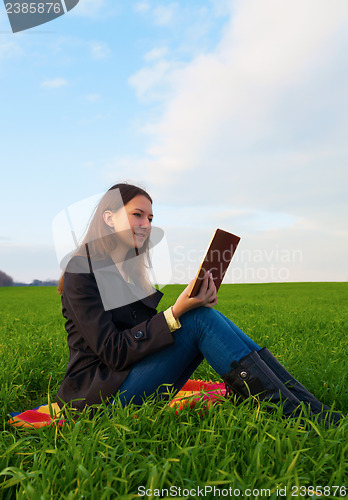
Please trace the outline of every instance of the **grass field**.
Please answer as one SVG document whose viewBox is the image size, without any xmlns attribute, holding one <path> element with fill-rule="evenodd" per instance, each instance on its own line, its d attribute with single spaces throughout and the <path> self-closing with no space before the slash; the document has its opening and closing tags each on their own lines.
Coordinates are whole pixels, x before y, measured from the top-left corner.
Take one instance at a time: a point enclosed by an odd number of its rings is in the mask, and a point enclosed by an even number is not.
<svg viewBox="0 0 348 500">
<path fill-rule="evenodd" d="M 201 404 L 192 410 L 184 410 L 177 414 L 165 404 L 148 402 L 140 408 L 114 406 L 112 418 L 104 412 L 91 419 L 85 414 L 67 420 L 62 427 L 51 426 L 38 430 L 15 429 L 7 425 L 8 413 L 32 408 L 53 399 L 66 368 L 68 353 L 59 297 L 54 288 L 27 287 L 23 288 L 0 288 L 0 373 L 1 417 L 0 452 L 0 499 L 55 499 L 102 499 L 154 498 L 162 487 L 177 498 L 256 498 L 317 498 L 321 488 L 323 498 L 344 498 L 346 494 L 347 430 L 346 418 L 337 428 L 326 429 L 320 424 L 314 423 L 303 429 L 297 422 L 283 420 L 279 413 L 267 414 L 263 405 L 255 406 L 249 401 L 237 408 L 230 400 L 205 412 Z M 267 346 L 294 375 L 323 402 L 341 411 L 348 410 L 347 379 L 348 283 L 295 283 L 255 285 L 222 285 L 217 308 L 231 319 L 261 346 Z M 172 304 L 183 287 L 172 285 L 164 288 L 165 295 L 160 304 L 163 310 Z M 205 380 L 217 380 L 217 376 L 204 361 L 194 375 Z"/>
</svg>

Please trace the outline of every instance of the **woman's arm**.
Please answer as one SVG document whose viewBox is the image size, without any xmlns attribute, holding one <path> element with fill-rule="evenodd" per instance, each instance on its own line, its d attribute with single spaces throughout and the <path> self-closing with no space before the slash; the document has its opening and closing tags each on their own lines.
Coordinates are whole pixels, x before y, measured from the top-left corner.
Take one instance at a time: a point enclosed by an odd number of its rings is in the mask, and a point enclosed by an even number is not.
<svg viewBox="0 0 348 500">
<path fill-rule="evenodd" d="M 198 294 L 190 299 L 189 294 L 192 287 L 193 279 L 181 294 L 176 301 L 172 308 L 173 316 L 178 320 L 182 314 L 192 309 L 203 306 L 211 308 L 216 305 L 218 299 L 216 289 L 212 275 L 210 272 L 207 272 L 203 280 Z"/>
<path fill-rule="evenodd" d="M 157 351 L 166 346 L 172 344 L 174 340 L 163 313 L 156 314 L 150 319 L 127 329 L 118 329 L 115 325 L 112 311 L 105 311 L 103 305 L 95 278 L 93 274 L 81 273 L 72 273 L 66 272 L 64 281 L 63 302 L 65 306 L 67 315 L 72 319 L 77 328 L 81 338 L 106 366 L 113 370 L 124 370 L 144 357 Z M 119 309 L 121 314 L 125 314 L 130 306 L 125 306 Z M 119 319 L 124 321 L 124 317 Z"/>
</svg>

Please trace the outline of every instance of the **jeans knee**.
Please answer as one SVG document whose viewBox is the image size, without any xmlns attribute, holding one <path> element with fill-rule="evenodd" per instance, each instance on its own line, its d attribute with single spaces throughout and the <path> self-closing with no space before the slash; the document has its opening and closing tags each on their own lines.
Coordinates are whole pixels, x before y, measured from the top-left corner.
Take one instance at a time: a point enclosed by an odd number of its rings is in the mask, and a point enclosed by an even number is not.
<svg viewBox="0 0 348 500">
<path fill-rule="evenodd" d="M 196 313 L 199 318 L 205 319 L 214 318 L 214 315 L 215 317 L 217 313 L 214 309 L 207 307 L 202 306 L 196 309 Z"/>
<path fill-rule="evenodd" d="M 182 317 L 183 321 L 203 321 L 203 322 L 214 318 L 215 316 L 216 318 L 217 313 L 214 309 L 202 306 L 199 307 L 191 310 L 185 313 Z"/>
</svg>

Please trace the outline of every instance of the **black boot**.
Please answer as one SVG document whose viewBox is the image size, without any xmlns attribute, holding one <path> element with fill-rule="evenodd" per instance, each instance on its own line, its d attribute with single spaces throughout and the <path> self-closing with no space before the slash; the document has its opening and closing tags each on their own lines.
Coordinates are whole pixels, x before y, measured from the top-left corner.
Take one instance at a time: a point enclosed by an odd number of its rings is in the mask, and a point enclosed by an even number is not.
<svg viewBox="0 0 348 500">
<path fill-rule="evenodd" d="M 336 423 L 343 418 L 343 415 L 338 412 L 331 412 L 330 408 L 321 402 L 312 394 L 282 366 L 266 347 L 257 352 L 262 359 L 288 389 L 292 392 L 298 400 L 303 401 L 306 405 L 310 407 L 311 412 L 315 414 L 321 413 L 321 419 L 328 418 L 329 422 Z"/>
<path fill-rule="evenodd" d="M 250 396 L 257 396 L 259 400 L 266 401 L 270 401 L 275 404 L 282 407 L 284 416 L 289 417 L 296 417 L 299 413 L 301 409 L 300 402 L 294 394 L 288 389 L 285 386 L 267 365 L 259 356 L 256 351 L 252 351 L 251 353 L 238 362 L 234 361 L 231 365 L 231 371 L 223 375 L 222 379 L 232 392 L 243 399 L 245 399 Z"/>
</svg>

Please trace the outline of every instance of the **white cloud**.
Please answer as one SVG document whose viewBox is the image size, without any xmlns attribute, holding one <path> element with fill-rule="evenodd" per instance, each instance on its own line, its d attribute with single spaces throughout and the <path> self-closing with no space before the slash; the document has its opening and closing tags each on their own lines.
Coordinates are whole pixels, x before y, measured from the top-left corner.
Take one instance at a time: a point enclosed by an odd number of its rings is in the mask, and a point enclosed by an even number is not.
<svg viewBox="0 0 348 500">
<path fill-rule="evenodd" d="M 168 48 L 166 47 L 155 47 L 155 48 L 147 52 L 144 56 L 144 60 L 147 61 L 152 61 L 158 59 L 162 59 L 168 52 Z"/>
<path fill-rule="evenodd" d="M 95 103 L 100 101 L 100 95 L 98 94 L 89 94 L 85 96 L 85 98 L 88 102 Z"/>
<path fill-rule="evenodd" d="M 137 2 L 136 5 L 135 3 L 133 8 L 136 13 L 143 13 L 147 12 L 151 9 L 151 5 L 148 2 L 144 1 L 142 2 Z"/>
<path fill-rule="evenodd" d="M 259 245 L 272 239 L 287 248 L 294 240 L 305 253 L 306 266 L 296 270 L 296 278 L 313 279 L 314 275 L 326 279 L 346 279 L 348 272 L 345 255 L 348 247 L 348 235 L 345 229 L 348 216 L 346 191 L 348 148 L 346 143 L 347 127 L 347 65 L 345 56 L 348 34 L 345 24 L 348 12 L 348 2 L 338 0 L 332 5 L 323 0 L 280 2 L 276 0 L 229 2 L 231 17 L 215 50 L 197 56 L 189 63 L 158 61 L 143 68 L 129 79 L 141 100 L 164 100 L 164 111 L 155 122 L 152 118 L 142 129 L 149 135 L 149 143 L 143 163 L 154 197 L 160 201 L 177 202 L 178 192 L 183 206 L 194 203 L 211 207 L 223 203 L 244 210 L 250 209 L 261 214 L 282 214 L 292 222 L 291 230 L 260 222 L 255 217 L 253 226 L 238 226 L 236 217 L 228 222 L 251 234 L 263 228 L 262 234 L 257 235 Z M 340 265 L 330 265 L 331 253 Z M 311 265 L 311 254 L 316 264 Z M 216 223 L 222 219 L 216 215 Z"/>
<path fill-rule="evenodd" d="M 69 16 L 71 12 L 74 16 L 75 15 L 90 17 L 94 17 L 99 14 L 103 14 L 103 12 L 106 8 L 105 0 L 80 0 L 74 9 L 69 12 Z"/>
<path fill-rule="evenodd" d="M 146 179 L 146 160 L 140 157 L 129 155 L 122 156 L 113 158 L 106 163 L 102 168 L 103 178 L 111 185 L 121 182 L 127 182 L 132 184 L 139 185 L 144 188 L 148 182 Z"/>
<path fill-rule="evenodd" d="M 176 63 L 174 63 L 164 60 L 159 60 L 154 62 L 153 66 L 149 67 L 145 67 L 141 69 L 129 78 L 129 84 L 135 88 L 138 98 L 148 100 L 162 100 L 167 97 L 169 93 L 175 84 L 174 74 L 174 70 L 180 66 Z"/>
<path fill-rule="evenodd" d="M 228 15 L 231 11 L 231 1 L 229 0 L 211 0 L 214 8 L 215 14 L 218 16 L 223 16 Z"/>
<path fill-rule="evenodd" d="M 46 80 L 42 82 L 41 87 L 48 88 L 60 88 L 67 85 L 68 83 L 69 82 L 65 79 L 61 78 L 56 78 L 54 79 Z"/>
<path fill-rule="evenodd" d="M 112 115 L 110 113 L 106 113 L 104 114 L 100 113 L 93 116 L 87 118 L 83 118 L 78 121 L 78 125 L 82 125 L 83 126 L 92 124 L 97 122 L 109 120 L 110 119 Z"/>
<path fill-rule="evenodd" d="M 153 9 L 154 22 L 158 25 L 163 26 L 170 24 L 174 17 L 178 4 L 176 3 L 172 3 L 168 5 L 160 5 Z"/>
<path fill-rule="evenodd" d="M 315 2 L 280 4 L 272 0 L 262 3 L 248 0 L 238 4 L 238 8 L 216 51 L 210 54 L 197 56 L 191 63 L 181 66 L 165 61 L 143 68 L 129 79 L 141 99 L 157 99 L 159 95 L 168 97 L 165 112 L 156 123 L 147 123 L 145 130 L 153 135 L 152 145 L 147 149 L 153 162 L 153 173 L 160 167 L 168 184 L 172 183 L 175 172 L 202 169 L 209 173 L 209 164 L 214 164 L 214 158 L 218 157 L 219 167 L 229 176 L 237 161 L 250 171 L 257 160 L 264 167 L 267 181 L 276 181 L 275 173 L 282 171 L 282 179 L 285 173 L 291 177 L 290 168 L 305 169 L 309 161 L 313 167 L 322 154 L 330 155 L 330 145 L 317 144 L 304 147 L 300 140 L 292 142 L 286 136 L 294 133 L 303 120 L 310 126 L 314 118 L 312 110 L 317 108 L 322 119 L 326 111 L 325 100 L 337 91 L 332 88 L 332 82 L 323 83 L 324 88 L 316 94 L 315 88 L 328 71 L 335 71 L 342 61 L 334 61 L 335 50 L 342 45 L 346 37 L 342 30 L 342 18 L 347 9 L 344 3 L 338 3 L 336 9 L 331 9 L 326 3 Z M 344 93 L 344 85 L 335 80 L 334 84 Z M 237 171 L 233 174 L 239 181 L 245 178 Z M 165 89 L 169 89 L 175 94 L 166 94 Z M 286 99 L 292 99 L 294 103 L 287 104 Z M 283 143 L 283 155 L 278 151 Z M 310 143 L 311 130 L 306 141 Z M 270 148 L 270 152 L 264 152 L 264 148 Z M 343 115 L 338 108 L 338 116 Z"/>
<path fill-rule="evenodd" d="M 13 42 L 7 42 L 3 43 L 0 43 L 0 60 L 10 59 L 17 56 L 22 54 L 22 50 L 20 46 L 17 43 Z"/>
<path fill-rule="evenodd" d="M 110 55 L 111 52 L 109 48 L 106 43 L 102 42 L 92 42 L 90 45 L 90 49 L 92 58 L 96 60 L 102 60 L 107 59 Z"/>
</svg>

